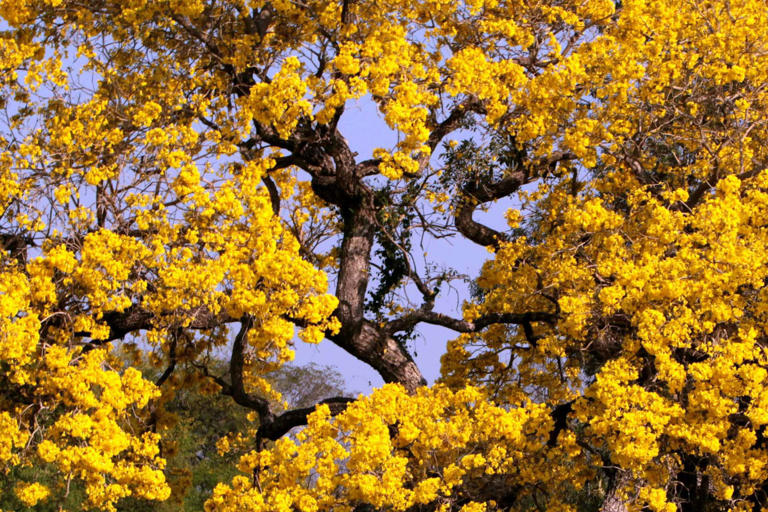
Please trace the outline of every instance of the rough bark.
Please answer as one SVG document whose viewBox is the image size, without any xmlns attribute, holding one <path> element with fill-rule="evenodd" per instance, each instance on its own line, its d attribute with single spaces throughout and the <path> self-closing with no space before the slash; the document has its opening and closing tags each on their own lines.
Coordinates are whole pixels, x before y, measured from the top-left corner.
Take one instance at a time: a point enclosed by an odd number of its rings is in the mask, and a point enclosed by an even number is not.
<svg viewBox="0 0 768 512">
<path fill-rule="evenodd" d="M 342 213 L 344 220 L 344 230 L 340 253 L 340 265 L 336 287 L 336 295 L 339 301 L 339 305 L 336 314 L 342 325 L 341 332 L 341 337 L 348 340 L 357 336 L 361 329 L 364 316 L 365 295 L 368 289 L 371 252 L 374 240 L 374 224 L 371 217 L 373 213 L 361 206 L 355 209 L 350 208 Z"/>
<path fill-rule="evenodd" d="M 329 336 L 331 340 L 349 353 L 373 367 L 381 376 L 385 382 L 393 382 L 402 384 L 408 391 L 413 391 L 420 386 L 425 385 L 426 381 L 410 355 L 385 329 L 377 326 L 372 321 L 364 320 L 359 331 L 353 336 L 346 336 L 342 334 Z"/>
</svg>

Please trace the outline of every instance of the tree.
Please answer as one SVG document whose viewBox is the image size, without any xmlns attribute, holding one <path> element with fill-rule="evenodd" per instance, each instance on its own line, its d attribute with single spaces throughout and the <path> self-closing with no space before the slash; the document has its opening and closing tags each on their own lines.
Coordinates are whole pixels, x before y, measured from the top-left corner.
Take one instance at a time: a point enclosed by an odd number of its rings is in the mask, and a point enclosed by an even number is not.
<svg viewBox="0 0 768 512">
<path fill-rule="evenodd" d="M 234 478 L 217 486 L 206 511 L 245 510 L 463 510 L 760 510 L 768 506 L 766 305 L 768 173 L 765 169 L 768 9 L 757 1 L 403 1 L 87 0 L 5 0 L 0 5 L 6 24 L 0 47 L 5 115 L 0 166 L 3 246 L 1 312 L 0 462 L 14 479 L 2 488 L 26 506 L 61 501 L 73 479 L 83 484 L 86 508 L 110 510 L 125 497 L 163 500 L 168 495 L 155 425 L 168 389 L 200 382 L 254 412 L 260 422 Z M 367 397 L 326 399 L 312 407 L 277 410 L 278 394 L 263 377 L 290 360 L 295 327 L 303 341 L 334 343 L 376 370 L 388 384 Z M 492 252 L 459 316 L 435 308 L 442 291 L 459 276 L 441 261 L 422 258 L 419 241 L 448 238 L 481 245 Z M 361 99 L 373 102 L 399 140 L 360 158 L 340 131 L 347 106 Z M 409 335 L 426 323 L 456 331 L 444 357 L 441 382 L 428 387 L 408 348 Z M 160 374 L 153 384 L 115 359 L 108 347 L 127 343 L 151 354 Z M 520 204 L 506 213 L 507 230 L 492 229 L 472 217 L 479 209 L 507 197 Z M 61 486 L 42 486 L 31 467 L 61 476 Z M 230 352 L 225 373 L 210 363 L 223 348 Z M 292 427 L 307 424 L 295 438 L 284 436 Z"/>
</svg>

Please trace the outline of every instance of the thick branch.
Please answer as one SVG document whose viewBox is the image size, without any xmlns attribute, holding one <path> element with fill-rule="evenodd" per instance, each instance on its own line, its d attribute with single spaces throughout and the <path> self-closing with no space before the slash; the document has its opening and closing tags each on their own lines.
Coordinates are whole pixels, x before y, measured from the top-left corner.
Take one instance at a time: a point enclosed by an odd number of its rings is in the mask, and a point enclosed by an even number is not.
<svg viewBox="0 0 768 512">
<path fill-rule="evenodd" d="M 473 214 L 478 205 L 470 202 L 464 202 L 457 208 L 455 216 L 455 224 L 460 233 L 470 240 L 481 246 L 498 248 L 500 243 L 507 240 L 506 235 L 498 231 L 477 222 L 473 219 Z"/>
<path fill-rule="evenodd" d="M 459 232 L 467 238 L 480 245 L 488 247 L 498 247 L 501 242 L 507 240 L 507 235 L 479 223 L 473 219 L 474 211 L 482 204 L 509 196 L 521 187 L 548 172 L 553 172 L 560 162 L 573 159 L 574 155 L 569 152 L 555 152 L 547 158 L 528 163 L 522 161 L 518 162 L 517 169 L 509 173 L 502 179 L 496 183 L 482 182 L 471 182 L 462 187 L 464 198 L 456 209 L 454 221 Z"/>
<path fill-rule="evenodd" d="M 504 234 L 479 223 L 473 219 L 473 213 L 481 204 L 505 197 L 517 191 L 523 185 L 529 181 L 529 175 L 521 170 L 507 176 L 495 183 L 471 183 L 464 186 L 462 191 L 465 196 L 455 212 L 455 224 L 460 233 L 470 240 L 480 245 L 496 247 L 508 238 Z"/>
<path fill-rule="evenodd" d="M 177 362 L 177 348 L 179 332 L 175 332 L 173 336 L 170 344 L 169 351 L 169 364 L 165 370 L 159 378 L 155 381 L 155 385 L 159 387 L 163 385 L 166 380 L 170 377 L 175 370 Z"/>
<path fill-rule="evenodd" d="M 269 175 L 264 175 L 262 179 L 269 193 L 271 203 L 273 212 L 275 216 L 279 216 L 280 206 L 280 193 L 274 181 Z"/>
<path fill-rule="evenodd" d="M 421 386 L 426 385 L 426 381 L 410 355 L 387 331 L 376 324 L 365 319 L 356 334 L 352 336 L 341 334 L 328 334 L 329 339 L 351 354 L 372 367 L 380 374 L 385 382 L 393 382 L 402 384 L 408 391 L 413 391 Z"/>
<path fill-rule="evenodd" d="M 560 432 L 564 430 L 567 426 L 568 415 L 573 411 L 573 405 L 576 400 L 573 400 L 559 405 L 554 408 L 551 413 L 551 416 L 554 422 L 553 430 L 550 432 L 550 436 L 547 443 L 548 446 L 553 447 L 557 444 L 557 438 Z"/>
<path fill-rule="evenodd" d="M 426 144 L 430 149 L 430 153 L 423 153 L 419 160 L 419 168 L 420 172 L 424 171 L 429 165 L 430 157 L 434 152 L 439 143 L 450 133 L 460 128 L 469 113 L 482 113 L 485 111 L 480 101 L 473 96 L 467 99 L 453 108 L 448 116 L 442 121 L 438 123 L 434 109 L 430 113 L 430 122 L 432 128 Z"/>
<path fill-rule="evenodd" d="M 350 209 L 341 212 L 344 218 L 344 234 L 340 250 L 340 264 L 336 290 L 336 295 L 339 300 L 337 315 L 342 324 L 342 334 L 348 336 L 353 335 L 358 331 L 363 320 L 365 297 L 368 288 L 370 265 L 370 256 L 374 240 L 374 224 L 370 213 L 363 206 L 359 205 L 355 210 Z"/>
<path fill-rule="evenodd" d="M 447 117 L 432 129 L 427 141 L 427 144 L 433 152 L 442 139 L 450 133 L 460 128 L 469 113 L 479 113 L 483 111 L 480 101 L 472 97 L 455 106 Z"/>
<path fill-rule="evenodd" d="M 102 320 L 111 328 L 107 339 L 98 341 L 104 343 L 124 338 L 128 334 L 153 328 L 154 326 L 152 321 L 155 317 L 154 313 L 135 305 L 121 312 L 111 312 L 104 314 Z M 199 308 L 189 312 L 191 318 L 189 329 L 206 330 L 236 320 L 223 313 L 214 314 L 206 308 Z M 90 337 L 92 332 L 86 331 L 77 331 L 74 336 Z"/>
<path fill-rule="evenodd" d="M 441 313 L 423 310 L 415 310 L 389 323 L 386 329 L 392 333 L 408 330 L 419 323 L 427 323 L 448 328 L 461 333 L 470 333 L 477 332 L 493 324 L 511 324 L 529 326 L 531 322 L 544 322 L 552 324 L 556 321 L 556 315 L 552 313 L 542 312 L 510 313 L 493 313 L 482 316 L 474 321 L 457 319 Z"/>
<path fill-rule="evenodd" d="M 262 423 L 270 422 L 274 416 L 270 409 L 269 404 L 266 399 L 246 393 L 243 380 L 244 360 L 244 353 L 247 335 L 250 330 L 253 326 L 253 318 L 249 316 L 245 316 L 241 321 L 241 326 L 234 340 L 233 345 L 230 362 L 230 380 L 231 384 L 229 390 L 223 390 L 226 394 L 230 394 L 236 403 L 249 408 L 257 412 Z"/>
<path fill-rule="evenodd" d="M 276 440 L 288 432 L 295 427 L 307 424 L 307 419 L 308 415 L 315 411 L 318 405 L 328 405 L 332 416 L 336 416 L 345 410 L 349 403 L 353 402 L 356 399 L 345 397 L 336 397 L 323 400 L 314 406 L 286 411 L 278 416 L 274 417 L 272 421 L 261 424 L 257 432 L 257 439 L 263 439 Z"/>
<path fill-rule="evenodd" d="M 379 173 L 379 166 L 382 161 L 380 158 L 374 158 L 372 159 L 368 159 L 356 164 L 356 171 L 357 176 L 362 177 L 371 176 Z"/>
</svg>

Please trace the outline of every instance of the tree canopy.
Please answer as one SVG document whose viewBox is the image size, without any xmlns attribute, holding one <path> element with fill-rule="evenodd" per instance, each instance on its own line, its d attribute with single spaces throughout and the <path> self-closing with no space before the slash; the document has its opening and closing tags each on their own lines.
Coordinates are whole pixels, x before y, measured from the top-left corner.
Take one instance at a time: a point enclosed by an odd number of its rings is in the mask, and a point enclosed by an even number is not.
<svg viewBox="0 0 768 512">
<path fill-rule="evenodd" d="M 81 508 L 112 511 L 128 500 L 166 500 L 170 494 L 162 445 L 174 393 L 194 388 L 221 396 L 250 412 L 248 423 L 231 425 L 242 451 L 235 476 L 216 485 L 205 512 L 244 511 L 676 511 L 758 511 L 768 509 L 768 166 L 768 8 L 762 0 L 380 0 L 0 0 L 0 99 L 0 382 L 0 491 L 20 507 L 60 507 L 73 487 L 82 490 Z M 285 404 L 268 376 L 292 359 L 294 343 L 333 343 L 370 366 L 388 383 L 368 396 L 317 397 L 317 404 Z M 424 240 L 481 245 L 490 253 L 461 310 L 453 316 L 436 306 L 459 275 L 441 255 L 424 253 Z M 396 144 L 360 156 L 343 135 L 343 120 L 358 102 L 370 102 L 397 137 Z M 452 330 L 439 381 L 427 387 L 408 340 L 426 323 Z M 500 200 L 506 200 L 505 229 L 481 223 L 474 214 Z M 142 376 L 140 362 L 148 359 L 157 371 Z"/>
</svg>

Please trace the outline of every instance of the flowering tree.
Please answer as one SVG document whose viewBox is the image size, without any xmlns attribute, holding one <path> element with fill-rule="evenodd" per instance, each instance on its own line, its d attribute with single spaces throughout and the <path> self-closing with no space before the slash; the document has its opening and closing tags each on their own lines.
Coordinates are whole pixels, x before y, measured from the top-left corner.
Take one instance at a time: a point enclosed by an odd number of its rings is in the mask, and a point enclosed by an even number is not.
<svg viewBox="0 0 768 512">
<path fill-rule="evenodd" d="M 0 464 L 8 477 L 0 490 L 21 506 L 60 506 L 72 486 L 83 489 L 83 507 L 113 511 L 124 497 L 163 500 L 169 495 L 161 451 L 165 406 L 178 388 L 198 385 L 252 411 L 253 426 L 231 434 L 242 450 L 238 476 L 215 487 L 206 511 L 257 511 L 756 510 L 768 507 L 768 331 L 768 170 L 768 8 L 759 0 L 420 1 L 286 0 L 5 0 L 0 3 L 3 118 L 0 163 L 0 236 L 4 250 L 0 270 Z M 388 384 L 367 397 L 323 399 L 316 407 L 277 408 L 280 398 L 265 376 L 291 359 L 295 329 L 305 343 L 334 343 L 376 370 Z M 441 292 L 458 275 L 417 246 L 422 237 L 467 240 L 492 252 L 460 314 L 453 317 L 434 309 Z M 350 147 L 340 128 L 346 107 L 360 98 L 374 103 L 399 141 L 362 158 Z M 422 324 L 440 325 L 457 333 L 442 360 L 442 379 L 429 388 L 408 350 L 407 338 Z M 504 231 L 482 224 L 472 214 L 504 197 L 516 199 Z M 159 376 L 151 383 L 109 348 L 148 353 Z M 229 355 L 225 371 L 212 361 L 225 349 Z M 48 486 L 38 476 L 41 470 L 58 477 Z M 284 435 L 299 424 L 306 427 L 294 437 Z"/>
</svg>

